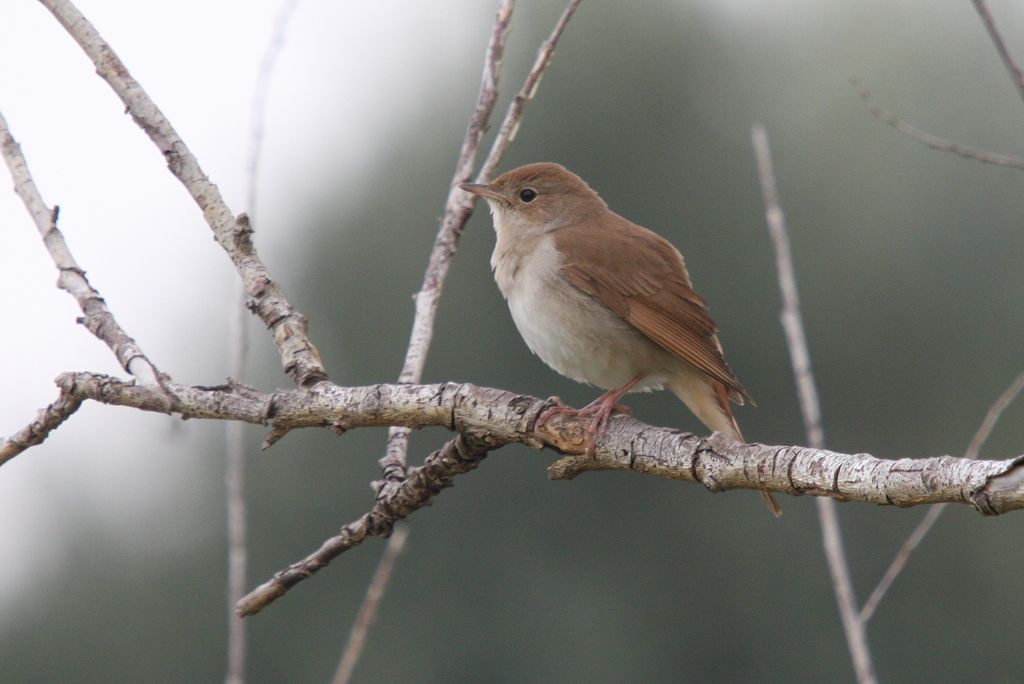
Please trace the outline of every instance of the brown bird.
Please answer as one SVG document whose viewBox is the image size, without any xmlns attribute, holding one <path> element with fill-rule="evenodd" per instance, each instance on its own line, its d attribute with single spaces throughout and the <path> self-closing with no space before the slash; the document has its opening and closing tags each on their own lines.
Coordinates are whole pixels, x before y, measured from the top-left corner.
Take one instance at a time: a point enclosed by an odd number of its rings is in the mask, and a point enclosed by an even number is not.
<svg viewBox="0 0 1024 684">
<path fill-rule="evenodd" d="M 492 214 L 497 238 L 491 262 L 500 291 L 508 303 L 515 325 L 531 350 L 553 369 L 568 378 L 609 390 L 581 411 L 562 406 L 546 410 L 537 420 L 539 426 L 556 413 L 568 412 L 592 418 L 586 433 L 588 451 L 593 449 L 597 437 L 605 434 L 611 414 L 628 410 L 617 402 L 628 393 L 668 388 L 710 429 L 744 441 L 728 402 L 742 404 L 750 397 L 727 364 L 705 301 L 695 292 L 680 252 L 661 236 L 614 213 L 581 178 L 555 163 L 536 163 L 510 170 L 488 184 L 462 184 L 458 187 L 487 199 Z M 766 503 L 776 516 L 782 513 L 770 492 L 761 490 Z"/>
</svg>

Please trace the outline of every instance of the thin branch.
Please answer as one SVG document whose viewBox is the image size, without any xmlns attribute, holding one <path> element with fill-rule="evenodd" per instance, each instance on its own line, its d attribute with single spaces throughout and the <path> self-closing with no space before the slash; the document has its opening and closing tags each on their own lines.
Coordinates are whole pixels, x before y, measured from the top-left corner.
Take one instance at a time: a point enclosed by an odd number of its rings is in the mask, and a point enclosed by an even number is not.
<svg viewBox="0 0 1024 684">
<path fill-rule="evenodd" d="M 456 191 L 457 185 L 471 176 L 481 142 L 498 96 L 498 84 L 515 0 L 501 0 L 485 53 L 483 70 L 477 101 L 466 130 L 449 191 L 445 209 L 419 292 L 415 296 L 415 315 L 399 382 L 420 382 L 432 338 L 435 318 L 445 279 L 466 223 L 472 211 L 471 199 Z M 390 537 L 345 646 L 335 679 L 343 682 L 349 679 L 361 655 L 379 598 L 371 601 L 371 597 L 382 593 L 408 533 L 403 529 L 401 534 Z M 407 452 L 410 429 L 404 427 L 390 426 L 384 454 L 380 461 L 385 486 L 397 487 L 407 476 Z"/>
<path fill-rule="evenodd" d="M 244 423 L 232 421 L 225 425 L 226 448 L 225 469 L 225 482 L 228 572 L 227 585 L 228 623 L 226 684 L 242 684 L 245 680 L 246 646 L 246 630 L 244 621 L 238 619 L 234 612 L 234 606 L 246 592 L 248 559 L 247 548 L 247 510 L 245 498 L 245 446 L 243 430 Z M 232 378 L 244 377 L 249 336 L 247 331 L 245 310 L 240 301 L 234 301 L 231 311 L 230 356 Z"/>
<path fill-rule="evenodd" d="M 485 62 L 483 78 L 476 108 L 469 124 L 448 196 L 445 213 L 430 258 L 421 288 L 415 298 L 416 308 L 412 332 L 399 382 L 420 382 L 433 333 L 434 320 L 446 276 L 466 224 L 479 197 L 459 190 L 457 186 L 470 180 L 479 145 L 497 97 L 497 86 L 514 0 L 503 0 L 499 7 Z M 558 41 L 581 0 L 570 0 L 549 36 L 539 49 L 536 59 L 521 88 L 512 101 L 477 179 L 485 178 L 494 172 L 519 128 L 527 104 L 536 94 L 541 79 L 551 61 Z M 386 480 L 399 481 L 405 463 L 408 433 L 396 428 L 390 432 L 385 456 L 381 462 Z"/>
<path fill-rule="evenodd" d="M 368 587 L 366 595 L 355 620 L 332 684 L 348 684 L 365 646 L 369 629 L 376 618 L 379 606 L 388 585 L 398 557 L 403 550 L 408 537 L 408 527 L 402 526 L 393 531 L 373 577 Z"/>
<path fill-rule="evenodd" d="M 916 128 L 883 109 L 876 103 L 868 89 L 855 79 L 853 83 L 872 114 L 897 130 L 931 147 L 977 161 L 1024 170 L 1024 158 L 988 152 L 968 147 L 942 139 Z M 859 618 L 865 625 L 874 614 L 879 604 L 904 568 L 910 556 L 937 521 L 946 505 L 940 504 L 929 510 L 905 541 L 860 611 Z M 971 0 L 986 28 L 1020 95 L 1024 100 L 1024 72 L 1012 57 L 985 0 Z M 990 407 L 981 425 L 968 447 L 965 457 L 975 459 L 1002 412 L 1024 388 L 1023 372 Z"/>
<path fill-rule="evenodd" d="M 246 669 L 246 623 L 235 614 L 234 607 L 245 594 L 247 583 L 247 509 L 245 497 L 245 452 L 243 426 L 240 422 L 229 422 L 226 427 L 225 491 L 226 501 L 226 524 L 228 535 L 228 578 L 227 585 L 228 623 L 226 684 L 244 684 Z M 298 4 L 298 0 L 285 0 L 274 21 L 272 35 L 264 51 L 257 75 L 251 103 L 247 171 L 246 205 L 249 217 L 255 223 L 263 147 L 267 95 L 272 75 L 282 48 L 288 23 Z M 249 336 L 244 306 L 246 295 L 243 288 L 240 300 L 231 306 L 230 357 L 232 378 L 244 378 Z"/>
<path fill-rule="evenodd" d="M 520 126 L 526 106 L 535 96 L 541 80 L 553 57 L 556 46 L 568 23 L 577 9 L 581 0 L 571 0 L 563 11 L 549 36 L 539 49 L 535 61 L 522 86 L 510 104 L 498 133 L 476 179 L 477 182 L 488 182 L 497 169 L 509 145 L 515 138 Z M 478 198 L 474 195 L 471 199 L 474 203 Z"/>
<path fill-rule="evenodd" d="M 387 496 L 378 500 L 372 510 L 341 529 L 339 534 L 325 541 L 318 550 L 304 559 L 276 573 L 272 578 L 249 593 L 237 604 L 237 615 L 244 617 L 255 614 L 300 582 L 310 577 L 343 552 L 361 543 L 369 536 L 389 536 L 396 523 L 427 504 L 444 489 L 450 487 L 455 476 L 475 469 L 491 449 L 503 443 L 460 434 L 425 459 L 422 466 L 411 468 L 405 480 L 390 490 Z"/>
<path fill-rule="evenodd" d="M 934 149 L 952 153 L 964 158 L 986 163 L 1019 170 L 1024 170 L 1024 158 L 1016 156 L 990 152 L 953 142 L 936 136 L 917 128 L 882 108 L 874 99 L 870 91 L 857 79 L 853 79 L 852 83 L 857 89 L 869 112 L 874 116 L 896 130 Z"/>
<path fill-rule="evenodd" d="M 786 336 L 808 443 L 812 448 L 824 448 L 824 433 L 821 423 L 820 404 L 813 375 L 802 319 L 790 245 L 783 215 L 778 198 L 768 139 L 764 128 L 758 125 L 751 129 L 769 232 L 775 249 L 779 286 L 783 302 L 780 318 Z M 824 551 L 827 559 L 848 646 L 858 682 L 864 684 L 877 682 L 863 619 L 859 616 L 834 501 L 825 497 L 816 500 L 822 530 Z"/>
<path fill-rule="evenodd" d="M 445 279 L 463 231 L 478 197 L 457 190 L 457 186 L 470 178 L 481 141 L 497 98 L 499 76 L 515 0 L 501 0 L 486 53 L 482 80 L 476 107 L 468 125 L 450 188 L 445 211 L 420 289 L 415 298 L 415 316 L 405 359 L 399 378 L 399 382 L 420 382 L 433 333 L 433 326 Z M 527 104 L 535 95 L 541 78 L 551 60 L 558 40 L 581 0 L 571 0 L 538 53 L 536 60 L 523 85 L 511 104 L 486 160 L 480 175 L 493 173 L 518 129 Z M 390 427 L 384 456 L 380 461 L 386 486 L 397 486 L 407 474 L 408 428 Z M 354 626 L 337 675 L 340 681 L 347 681 L 361 653 L 362 645 L 353 641 L 357 636 L 365 640 L 365 631 L 360 634 Z M 385 563 L 393 563 L 404 540 L 404 534 L 401 541 L 391 538 L 378 567 L 378 577 Z M 365 601 L 359 615 L 368 607 Z"/>
<path fill-rule="evenodd" d="M 266 324 L 281 355 L 284 370 L 300 387 L 310 387 L 327 378 L 327 374 L 316 349 L 308 338 L 306 317 L 293 308 L 258 256 L 251 239 L 252 231 L 245 213 L 236 217 L 227 206 L 219 190 L 204 173 L 195 157 L 167 119 L 92 25 L 69 0 L 40 0 L 92 60 L 98 73 L 113 89 L 134 119 L 163 154 L 171 172 L 185 187 L 200 208 L 217 241 L 232 260 L 251 299 L 247 305 Z"/>
<path fill-rule="evenodd" d="M 877 681 L 867 636 L 865 623 L 860 619 L 853 587 L 842 539 L 842 535 L 835 504 L 831 499 L 820 498 L 816 500 L 822 531 L 822 540 L 847 642 L 857 681 L 861 684 L 873 683 Z"/>
<path fill-rule="evenodd" d="M 929 509 L 918 525 L 903 544 L 877 585 L 861 609 L 860 618 L 865 623 L 871 619 L 879 604 L 904 568 L 911 554 L 926 536 L 945 508 L 947 504 L 939 504 Z M 1003 412 L 1024 388 L 1024 373 L 1021 373 L 989 408 L 982 422 L 967 448 L 965 458 L 976 459 Z"/>
<path fill-rule="evenodd" d="M 972 0 L 972 1 L 988 32 L 1022 99 L 1024 99 L 1024 72 L 1015 61 L 1010 53 L 990 11 L 985 0 Z"/>
<path fill-rule="evenodd" d="M 774 249 L 780 293 L 782 298 L 781 322 L 786 338 L 789 351 L 808 444 L 816 448 L 823 448 L 824 440 L 819 401 L 803 324 L 790 245 L 783 212 L 779 203 L 768 139 L 764 128 L 758 125 L 752 128 L 752 138 L 765 208 L 767 225 Z"/>
<path fill-rule="evenodd" d="M 57 224 L 59 210 L 46 205 L 32 177 L 21 149 L 9 129 L 5 118 L 0 113 L 0 147 L 13 179 L 15 192 L 22 200 L 34 221 L 46 248 L 59 272 L 58 286 L 74 297 L 84 315 L 80 320 L 89 331 L 109 347 L 122 367 L 142 385 L 156 387 L 160 385 L 160 373 L 135 342 L 117 322 L 98 291 L 93 288 L 85 277 L 85 272 L 74 259 Z"/>
<path fill-rule="evenodd" d="M 258 70 L 250 108 L 250 125 L 248 151 L 246 204 L 248 216 L 256 223 L 258 193 L 265 128 L 266 104 L 270 84 L 277 59 L 283 47 L 288 25 L 298 5 L 301 0 L 283 0 L 273 23 L 272 35 L 265 48 Z"/>
<path fill-rule="evenodd" d="M 988 439 L 1002 414 L 1024 389 L 1024 373 L 1021 373 L 989 408 L 980 426 L 969 444 L 965 454 L 965 458 L 972 459 L 977 459 L 981 450 Z"/>
<path fill-rule="evenodd" d="M 482 79 L 476 105 L 468 125 L 451 183 L 443 217 L 433 246 L 420 290 L 415 296 L 415 315 L 406 354 L 398 381 L 409 383 L 420 382 L 432 338 L 435 318 L 444 283 L 463 231 L 474 206 L 473 196 L 458 190 L 457 186 L 471 177 L 480 142 L 485 132 L 498 95 L 498 83 L 515 0 L 503 0 L 499 6 L 491 36 L 486 50 Z M 401 428 L 391 427 L 384 455 L 380 462 L 386 482 L 398 483 L 405 475 L 408 431 Z"/>
<path fill-rule="evenodd" d="M 49 435 L 75 412 L 81 405 L 83 398 L 62 390 L 57 400 L 38 412 L 36 419 L 19 431 L 0 441 L 0 466 L 29 448 L 42 443 Z"/>
</svg>

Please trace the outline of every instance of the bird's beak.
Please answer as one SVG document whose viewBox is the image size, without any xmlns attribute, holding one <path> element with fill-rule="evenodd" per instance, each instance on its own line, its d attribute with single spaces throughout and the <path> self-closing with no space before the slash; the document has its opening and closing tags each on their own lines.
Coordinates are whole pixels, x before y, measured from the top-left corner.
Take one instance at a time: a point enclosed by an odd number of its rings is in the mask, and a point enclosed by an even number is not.
<svg viewBox="0 0 1024 684">
<path fill-rule="evenodd" d="M 463 190 L 479 196 L 488 200 L 505 201 L 504 195 L 495 187 L 487 184 L 469 183 L 461 183 L 458 187 Z"/>
</svg>

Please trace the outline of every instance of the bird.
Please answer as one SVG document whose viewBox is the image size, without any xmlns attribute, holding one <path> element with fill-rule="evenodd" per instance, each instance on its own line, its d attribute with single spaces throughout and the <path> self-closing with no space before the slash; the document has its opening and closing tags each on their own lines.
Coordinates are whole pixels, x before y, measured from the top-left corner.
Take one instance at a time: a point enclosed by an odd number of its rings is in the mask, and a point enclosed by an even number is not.
<svg viewBox="0 0 1024 684">
<path fill-rule="evenodd" d="M 607 391 L 584 409 L 572 409 L 553 397 L 557 405 L 542 412 L 535 423 L 538 428 L 559 412 L 591 419 L 585 431 L 587 450 L 592 454 L 598 437 L 605 436 L 611 415 L 629 410 L 618 402 L 628 393 L 668 389 L 709 429 L 744 442 L 729 402 L 741 405 L 752 399 L 727 364 L 707 303 L 694 289 L 681 252 L 662 236 L 615 213 L 583 179 L 558 163 L 538 162 L 515 168 L 486 183 L 460 183 L 459 188 L 487 200 L 497 238 L 490 262 L 498 288 L 507 302 L 513 321 L 530 350 L 558 374 Z M 777 517 L 782 511 L 769 491 L 761 490 L 766 505 Z"/>
</svg>

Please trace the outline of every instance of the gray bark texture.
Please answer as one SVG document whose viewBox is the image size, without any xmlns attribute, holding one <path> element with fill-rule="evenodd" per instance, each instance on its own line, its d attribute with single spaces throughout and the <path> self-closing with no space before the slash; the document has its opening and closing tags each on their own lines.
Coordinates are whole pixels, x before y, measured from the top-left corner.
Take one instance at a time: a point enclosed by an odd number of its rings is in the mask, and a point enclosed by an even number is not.
<svg viewBox="0 0 1024 684">
<path fill-rule="evenodd" d="M 353 428 L 398 425 L 413 428 L 441 426 L 464 435 L 476 445 L 493 449 L 515 441 L 537 448 L 549 447 L 564 456 L 548 468 L 551 479 L 568 479 L 592 470 L 627 470 L 700 484 L 713 493 L 736 489 L 767 489 L 781 494 L 827 496 L 835 499 L 904 507 L 942 502 L 968 504 L 984 515 L 995 515 L 1024 507 L 1024 456 L 1003 460 L 975 460 L 948 456 L 886 460 L 867 454 L 848 454 L 804 447 L 738 443 L 718 433 L 703 437 L 674 429 L 650 426 L 627 416 L 614 416 L 607 435 L 598 441 L 594 454 L 585 454 L 583 431 L 586 423 L 572 416 L 557 416 L 535 431 L 536 415 L 552 404 L 547 400 L 469 384 L 448 383 L 417 385 L 385 384 L 346 388 L 322 381 L 309 390 L 282 390 L 268 394 L 236 383 L 215 387 L 184 386 L 165 380 L 171 408 L 161 390 L 143 387 L 94 373 L 65 373 L 56 380 L 64 396 L 195 418 L 234 420 L 270 426 L 271 431 L 265 447 L 297 428 L 322 427 L 340 433 Z"/>
</svg>

